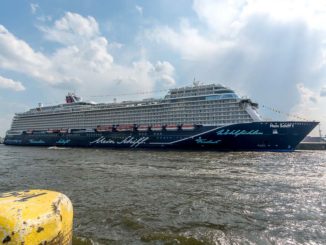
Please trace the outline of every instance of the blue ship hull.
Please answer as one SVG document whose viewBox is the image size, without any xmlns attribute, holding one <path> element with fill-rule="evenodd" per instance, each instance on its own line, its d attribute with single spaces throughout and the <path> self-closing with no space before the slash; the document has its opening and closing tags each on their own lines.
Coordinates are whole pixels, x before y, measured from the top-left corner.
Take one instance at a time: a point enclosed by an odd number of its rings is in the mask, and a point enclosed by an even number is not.
<svg viewBox="0 0 326 245">
<path fill-rule="evenodd" d="M 8 135 L 5 137 L 4 144 L 9 145 L 34 146 L 84 147 L 108 147 L 131 148 L 154 148 L 177 149 L 195 149 L 210 150 L 233 151 L 257 151 L 261 150 L 274 151 L 293 151 L 296 147 L 304 138 L 319 122 L 275 121 L 272 122 L 258 122 L 234 124 L 222 127 L 212 126 L 199 126 L 192 130 L 185 130 L 179 129 L 175 131 L 169 131 L 165 130 L 159 131 L 150 131 L 140 132 L 136 130 L 123 132 L 86 132 L 64 133 L 36 133 L 30 134 L 24 133 L 20 135 Z"/>
</svg>

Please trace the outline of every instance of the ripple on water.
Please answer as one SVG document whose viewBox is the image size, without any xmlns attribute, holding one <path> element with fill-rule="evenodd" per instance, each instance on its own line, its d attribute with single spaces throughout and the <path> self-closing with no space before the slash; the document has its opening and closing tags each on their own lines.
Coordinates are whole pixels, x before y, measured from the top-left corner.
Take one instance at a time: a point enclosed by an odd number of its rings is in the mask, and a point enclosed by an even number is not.
<svg viewBox="0 0 326 245">
<path fill-rule="evenodd" d="M 150 244 L 268 244 L 309 243 L 322 244 L 326 239 L 326 152 L 301 151 L 292 153 L 248 152 L 222 153 L 214 152 L 158 151 L 99 149 L 53 149 L 33 147 L 10 147 L 0 146 L 0 192 L 31 188 L 43 188 L 56 190 L 68 194 L 74 205 L 75 217 L 74 230 L 76 237 L 73 244 Z"/>
</svg>

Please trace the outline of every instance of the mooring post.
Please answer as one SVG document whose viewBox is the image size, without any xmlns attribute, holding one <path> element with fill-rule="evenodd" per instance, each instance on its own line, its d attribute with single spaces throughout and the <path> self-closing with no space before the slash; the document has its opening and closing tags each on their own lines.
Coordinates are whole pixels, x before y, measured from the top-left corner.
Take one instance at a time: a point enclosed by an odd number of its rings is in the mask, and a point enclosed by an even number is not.
<svg viewBox="0 0 326 245">
<path fill-rule="evenodd" d="M 24 191 L 12 192 L 4 193 L 0 193 L 0 244 L 36 245 L 45 244 L 49 245 L 54 244 L 67 245 L 72 243 L 73 209 L 71 201 L 63 194 L 57 192 L 45 190 L 28 190 Z"/>
</svg>

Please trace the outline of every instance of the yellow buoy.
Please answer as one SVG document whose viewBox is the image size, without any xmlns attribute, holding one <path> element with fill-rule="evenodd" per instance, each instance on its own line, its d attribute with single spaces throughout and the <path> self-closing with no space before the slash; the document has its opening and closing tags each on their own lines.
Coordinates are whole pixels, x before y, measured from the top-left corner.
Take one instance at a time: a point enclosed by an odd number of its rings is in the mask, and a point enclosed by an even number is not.
<svg viewBox="0 0 326 245">
<path fill-rule="evenodd" d="M 72 243 L 73 208 L 70 200 L 64 195 L 57 192 L 45 190 L 25 190 L 27 191 L 0 193 L 0 244 L 16 244 L 25 245 L 54 244 L 67 245 Z"/>
</svg>

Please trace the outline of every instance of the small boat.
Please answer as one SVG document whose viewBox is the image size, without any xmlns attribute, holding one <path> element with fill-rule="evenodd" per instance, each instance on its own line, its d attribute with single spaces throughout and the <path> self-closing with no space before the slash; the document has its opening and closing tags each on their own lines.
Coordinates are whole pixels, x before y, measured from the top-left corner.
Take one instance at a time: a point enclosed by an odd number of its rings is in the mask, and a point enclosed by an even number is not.
<svg viewBox="0 0 326 245">
<path fill-rule="evenodd" d="M 183 130 L 189 131 L 187 130 L 191 131 L 189 130 L 194 130 L 195 129 L 195 125 L 193 124 L 183 124 L 181 128 Z"/>
<path fill-rule="evenodd" d="M 68 129 L 60 129 L 60 133 L 67 133 L 68 131 Z"/>
<path fill-rule="evenodd" d="M 178 130 L 178 126 L 175 124 L 168 124 L 170 125 L 166 125 L 165 129 L 168 131 L 177 131 Z"/>
</svg>

